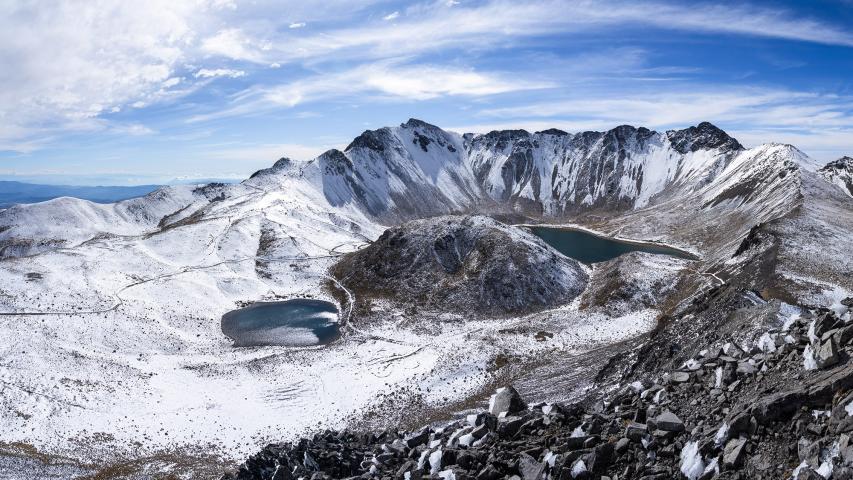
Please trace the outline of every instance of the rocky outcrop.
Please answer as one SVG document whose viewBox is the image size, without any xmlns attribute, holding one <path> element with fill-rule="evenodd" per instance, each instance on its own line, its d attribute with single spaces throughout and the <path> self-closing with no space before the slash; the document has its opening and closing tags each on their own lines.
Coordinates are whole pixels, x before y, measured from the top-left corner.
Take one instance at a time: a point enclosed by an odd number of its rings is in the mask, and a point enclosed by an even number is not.
<svg viewBox="0 0 853 480">
<path fill-rule="evenodd" d="M 484 216 L 444 216 L 414 221 L 389 229 L 367 248 L 344 256 L 330 271 L 345 286 L 355 292 L 357 299 L 384 298 L 400 304 L 417 306 L 430 310 L 492 314 L 531 311 L 569 303 L 584 290 L 588 277 L 583 268 L 575 261 L 560 254 L 531 233 Z"/>
<path fill-rule="evenodd" d="M 848 355 L 853 351 L 853 324 L 848 324 L 850 313 L 840 317 L 833 311 L 820 309 L 791 317 L 782 327 L 765 332 L 751 346 L 724 341 L 697 352 L 680 369 L 626 384 L 601 400 L 586 404 L 526 404 L 512 387 L 501 388 L 492 398 L 488 409 L 445 424 L 411 432 L 389 431 L 365 435 L 348 432 L 323 432 L 295 443 L 270 445 L 225 479 L 309 478 L 478 479 L 678 479 L 853 479 L 853 363 Z M 827 345 L 836 347 L 836 362 L 822 365 L 813 356 Z"/>
<path fill-rule="evenodd" d="M 699 125 L 680 130 L 673 130 L 666 133 L 667 137 L 670 141 L 675 149 L 681 153 L 694 152 L 703 149 L 721 149 L 729 151 L 736 150 L 741 150 L 745 148 L 735 139 L 719 128 L 708 122 L 702 122 Z"/>
</svg>

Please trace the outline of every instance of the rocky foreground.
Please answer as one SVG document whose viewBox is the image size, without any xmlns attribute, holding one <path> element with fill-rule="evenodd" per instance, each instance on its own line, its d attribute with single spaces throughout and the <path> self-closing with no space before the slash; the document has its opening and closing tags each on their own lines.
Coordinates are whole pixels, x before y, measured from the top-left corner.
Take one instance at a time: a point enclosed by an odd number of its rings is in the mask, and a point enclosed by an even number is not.
<svg viewBox="0 0 853 480">
<path fill-rule="evenodd" d="M 560 479 L 782 479 L 853 479 L 853 362 L 853 324 L 848 313 L 838 311 L 853 306 L 853 299 L 846 299 L 841 308 L 808 310 L 790 317 L 781 328 L 765 332 L 751 346 L 725 342 L 695 353 L 681 368 L 652 378 L 637 380 L 587 404 L 537 404 L 528 406 L 511 386 L 500 389 L 491 399 L 489 409 L 446 423 L 411 432 L 389 431 L 369 434 L 326 431 L 293 443 L 271 444 L 222 479 L 267 480 L 349 478 L 416 479 L 425 478 L 495 480 L 506 477 L 527 480 Z"/>
</svg>

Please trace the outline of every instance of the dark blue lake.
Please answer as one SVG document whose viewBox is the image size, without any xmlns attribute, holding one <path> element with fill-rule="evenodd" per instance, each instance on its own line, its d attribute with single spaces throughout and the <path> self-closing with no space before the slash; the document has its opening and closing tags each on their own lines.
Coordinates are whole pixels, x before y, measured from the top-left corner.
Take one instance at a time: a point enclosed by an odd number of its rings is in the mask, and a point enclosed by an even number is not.
<svg viewBox="0 0 853 480">
<path fill-rule="evenodd" d="M 235 347 L 276 345 L 281 346 L 308 346 L 328 344 L 340 337 L 340 328 L 338 310 L 335 304 L 326 301 L 309 299 L 296 299 L 278 302 L 258 302 L 241 309 L 231 311 L 222 316 L 221 327 L 224 334 L 233 340 Z"/>
<path fill-rule="evenodd" d="M 589 264 L 610 260 L 627 253 L 636 251 L 654 254 L 662 254 L 687 259 L 695 259 L 696 257 L 684 251 L 661 245 L 620 241 L 599 236 L 584 231 L 540 226 L 530 227 L 531 232 L 543 240 L 559 252 L 578 261 Z"/>
</svg>

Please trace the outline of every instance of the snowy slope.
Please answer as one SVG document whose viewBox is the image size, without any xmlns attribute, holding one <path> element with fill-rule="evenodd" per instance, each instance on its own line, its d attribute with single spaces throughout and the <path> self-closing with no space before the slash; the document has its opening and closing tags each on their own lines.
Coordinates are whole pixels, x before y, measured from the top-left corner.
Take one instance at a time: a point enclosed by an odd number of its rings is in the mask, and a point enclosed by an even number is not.
<svg viewBox="0 0 853 480">
<path fill-rule="evenodd" d="M 137 235 L 159 228 L 160 222 L 170 215 L 178 216 L 180 211 L 189 209 L 193 204 L 198 205 L 206 204 L 213 197 L 215 188 L 201 188 L 186 185 L 161 188 L 145 196 L 110 204 L 101 204 L 70 197 L 63 197 L 36 204 L 22 204 L 0 211 L 0 257 L 28 255 L 47 249 L 74 245 L 92 238 L 97 235 Z"/>
<path fill-rule="evenodd" d="M 324 349 L 233 349 L 218 327 L 220 315 L 248 301 L 297 297 L 332 298 L 327 272 L 338 256 L 375 240 L 388 226 L 406 219 L 467 210 L 541 212 L 545 221 L 582 223 L 611 235 L 676 243 L 714 260 L 730 258 L 743 236 L 757 223 L 773 222 L 782 237 L 780 274 L 801 282 L 820 268 L 830 272 L 835 286 L 853 289 L 841 270 L 851 268 L 848 260 L 810 260 L 808 255 L 842 255 L 850 242 L 852 200 L 835 186 L 843 170 L 819 171 L 807 156 L 787 145 L 767 145 L 748 150 L 710 124 L 662 133 L 624 126 L 606 132 L 510 131 L 460 135 L 413 119 L 402 125 L 363 133 L 342 151 L 332 150 L 307 163 L 284 159 L 237 185 L 169 187 L 140 198 L 105 206 L 67 198 L 0 211 L 0 381 L 4 386 L 0 424 L 5 442 L 22 441 L 49 452 L 129 455 L 186 445 L 217 444 L 227 456 L 241 456 L 267 441 L 318 426 L 340 426 L 392 392 L 420 395 L 437 407 L 466 397 L 493 379 L 487 371 L 495 357 L 510 349 L 520 359 L 573 354 L 649 331 L 657 311 L 620 312 L 619 317 L 579 312 L 572 305 L 535 315 L 493 322 L 457 315 L 438 323 L 422 324 L 419 315 L 374 305 L 379 324 L 349 327 L 342 341 Z M 797 235 L 826 238 L 806 253 L 797 254 Z M 533 339 L 539 329 L 556 333 L 546 344 Z M 701 273 L 711 283 L 719 282 L 714 271 Z M 137 440 L 142 447 L 121 450 Z"/>
</svg>

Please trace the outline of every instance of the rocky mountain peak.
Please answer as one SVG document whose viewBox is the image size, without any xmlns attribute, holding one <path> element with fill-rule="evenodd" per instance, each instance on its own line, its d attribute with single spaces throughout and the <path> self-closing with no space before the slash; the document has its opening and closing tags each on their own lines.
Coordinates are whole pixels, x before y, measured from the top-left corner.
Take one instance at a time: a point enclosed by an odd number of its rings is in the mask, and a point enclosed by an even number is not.
<svg viewBox="0 0 853 480">
<path fill-rule="evenodd" d="M 562 130 L 554 128 L 550 128 L 542 131 L 535 132 L 537 136 L 538 135 L 542 135 L 563 136 L 569 136 L 568 132 L 566 132 Z"/>
<path fill-rule="evenodd" d="M 337 149 L 331 149 L 321 154 L 318 159 L 323 167 L 324 166 L 326 173 L 342 174 L 346 171 L 352 169 L 352 163 L 343 152 Z"/>
<path fill-rule="evenodd" d="M 294 161 L 288 157 L 282 157 L 273 164 L 273 166 L 268 168 L 259 170 L 253 173 L 249 178 L 250 179 L 262 176 L 281 172 L 289 169 L 295 165 Z"/>
<path fill-rule="evenodd" d="M 293 160 L 288 157 L 283 157 L 278 160 L 277 160 L 273 166 L 273 169 L 283 169 L 288 168 L 294 164 Z"/>
<path fill-rule="evenodd" d="M 640 143 L 656 133 L 644 127 L 635 127 L 631 125 L 620 125 L 604 133 L 604 136 L 609 139 L 613 139 L 621 145 L 635 141 L 640 141 Z"/>
<path fill-rule="evenodd" d="M 737 140 L 727 134 L 726 132 L 709 122 L 701 122 L 699 125 L 680 130 L 671 130 L 666 133 L 669 140 L 673 147 L 682 154 L 699 150 L 719 149 L 728 151 L 743 150 L 744 148 Z"/>
<path fill-rule="evenodd" d="M 391 134 L 390 130 L 386 127 L 375 130 L 366 130 L 352 141 L 344 150 L 346 152 L 359 148 L 367 149 L 379 152 L 384 151 L 389 142 L 389 138 Z"/>
<path fill-rule="evenodd" d="M 508 147 L 516 144 L 522 141 L 529 141 L 530 137 L 530 133 L 522 129 L 518 129 L 516 130 L 493 130 L 483 135 L 475 136 L 473 141 L 479 141 L 490 148 L 493 148 L 499 151 L 503 150 Z"/>
<path fill-rule="evenodd" d="M 844 156 L 836 160 L 829 162 L 828 164 L 821 168 L 821 171 L 838 170 L 845 170 L 853 172 L 853 157 L 848 156 Z"/>
<path fill-rule="evenodd" d="M 401 124 L 400 127 L 403 128 L 421 128 L 429 130 L 443 130 L 437 126 L 416 118 L 411 118 L 406 122 Z"/>
<path fill-rule="evenodd" d="M 853 196 L 853 157 L 845 156 L 831 162 L 819 169 L 819 173 L 828 181 L 838 186 L 849 195 Z"/>
</svg>

